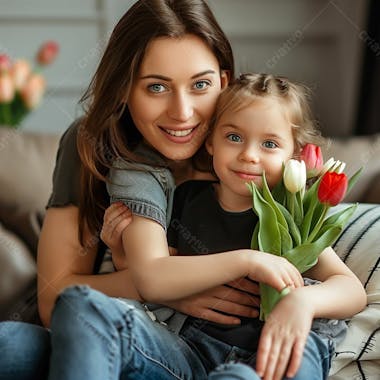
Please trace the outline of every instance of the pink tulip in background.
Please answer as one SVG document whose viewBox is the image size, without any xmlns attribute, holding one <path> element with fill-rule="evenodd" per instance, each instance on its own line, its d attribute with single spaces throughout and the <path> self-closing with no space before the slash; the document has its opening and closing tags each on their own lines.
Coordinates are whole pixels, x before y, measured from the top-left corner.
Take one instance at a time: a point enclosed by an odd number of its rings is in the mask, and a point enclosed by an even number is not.
<svg viewBox="0 0 380 380">
<path fill-rule="evenodd" d="M 59 50 L 59 45 L 53 41 L 46 41 L 39 49 L 35 57 L 35 67 L 28 61 L 24 59 L 11 60 L 7 54 L 0 54 L 0 125 L 12 127 L 18 127 L 26 115 L 40 104 L 46 89 L 46 82 L 43 76 L 38 72 L 44 67 L 52 63 L 57 57 Z"/>
<path fill-rule="evenodd" d="M 15 90 L 12 80 L 12 79 L 8 73 L 0 73 L 0 103 L 9 103 L 14 98 Z"/>
<path fill-rule="evenodd" d="M 45 80 L 42 75 L 38 74 L 32 74 L 27 81 L 23 87 L 20 92 L 21 97 L 25 104 L 28 109 L 34 109 L 40 102 L 44 93 L 46 86 Z"/>
<path fill-rule="evenodd" d="M 47 42 L 43 44 L 37 53 L 36 60 L 40 65 L 47 65 L 53 62 L 55 59 L 57 55 L 59 50 L 59 46 L 56 42 L 52 41 L 47 41 Z"/>
</svg>

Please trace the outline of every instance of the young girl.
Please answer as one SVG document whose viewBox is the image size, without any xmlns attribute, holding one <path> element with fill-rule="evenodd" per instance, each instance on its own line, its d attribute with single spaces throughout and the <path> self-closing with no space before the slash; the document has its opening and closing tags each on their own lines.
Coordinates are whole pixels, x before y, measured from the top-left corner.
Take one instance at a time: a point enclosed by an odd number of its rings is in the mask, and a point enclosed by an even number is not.
<svg viewBox="0 0 380 380">
<path fill-rule="evenodd" d="M 297 158 L 305 143 L 318 143 L 321 139 L 314 128 L 304 88 L 285 79 L 263 74 L 244 74 L 220 95 L 206 144 L 218 181 L 187 181 L 176 189 L 171 223 L 168 232 L 169 245 L 181 255 L 205 254 L 250 247 L 251 238 L 257 219 L 252 210 L 252 196 L 245 184 L 252 180 L 260 187 L 264 170 L 270 189 L 282 178 L 282 164 L 291 158 Z M 224 350 L 225 356 L 235 346 L 234 359 L 245 361 L 256 367 L 259 374 L 266 379 L 280 379 L 287 368 L 286 375 L 298 379 L 327 379 L 334 346 L 346 330 L 343 322 L 323 320 L 316 321 L 313 331 L 309 333 L 314 317 L 345 318 L 360 311 L 365 305 L 365 293 L 360 283 L 350 270 L 341 261 L 329 247 L 321 255 L 317 265 L 304 275 L 324 282 L 319 285 L 295 289 L 276 306 L 263 328 L 261 322 L 256 319 L 243 319 L 241 326 L 229 326 L 217 324 L 200 319 L 188 318 L 181 333 L 187 335 L 189 330 L 194 334 L 192 345 L 198 347 L 206 334 L 216 339 L 213 343 L 215 349 Z M 350 297 L 355 294 L 355 303 Z"/>
</svg>

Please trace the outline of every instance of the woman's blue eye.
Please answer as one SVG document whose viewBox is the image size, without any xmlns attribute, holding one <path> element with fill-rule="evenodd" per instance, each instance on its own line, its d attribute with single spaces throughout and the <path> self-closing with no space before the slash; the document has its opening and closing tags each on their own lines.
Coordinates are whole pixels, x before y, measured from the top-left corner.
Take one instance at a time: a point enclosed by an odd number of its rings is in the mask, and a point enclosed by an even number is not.
<svg viewBox="0 0 380 380">
<path fill-rule="evenodd" d="M 233 142 L 241 142 L 242 140 L 240 136 L 236 134 L 229 134 L 227 137 L 227 139 Z"/>
<path fill-rule="evenodd" d="M 278 145 L 275 142 L 271 141 L 265 141 L 263 144 L 263 145 L 265 148 L 269 148 L 272 149 L 277 148 Z"/>
<path fill-rule="evenodd" d="M 195 89 L 199 90 L 203 90 L 210 86 L 210 83 L 208 81 L 202 80 L 204 81 L 199 81 L 194 84 Z"/>
<path fill-rule="evenodd" d="M 153 84 L 149 86 L 148 87 L 149 91 L 156 93 L 164 92 L 166 87 L 161 84 Z"/>
</svg>

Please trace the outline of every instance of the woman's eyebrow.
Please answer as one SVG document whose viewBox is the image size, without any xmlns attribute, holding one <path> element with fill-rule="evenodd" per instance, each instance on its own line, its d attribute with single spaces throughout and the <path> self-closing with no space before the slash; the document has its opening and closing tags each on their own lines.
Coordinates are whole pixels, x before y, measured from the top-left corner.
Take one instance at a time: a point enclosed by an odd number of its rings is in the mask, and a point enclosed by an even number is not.
<svg viewBox="0 0 380 380">
<path fill-rule="evenodd" d="M 170 82 L 171 80 L 172 82 L 172 78 L 168 77 L 158 74 L 150 74 L 140 77 L 140 79 L 157 79 Z M 195 79 L 202 76 L 209 74 L 216 74 L 215 70 L 206 70 L 192 76 L 191 79 Z"/>
</svg>

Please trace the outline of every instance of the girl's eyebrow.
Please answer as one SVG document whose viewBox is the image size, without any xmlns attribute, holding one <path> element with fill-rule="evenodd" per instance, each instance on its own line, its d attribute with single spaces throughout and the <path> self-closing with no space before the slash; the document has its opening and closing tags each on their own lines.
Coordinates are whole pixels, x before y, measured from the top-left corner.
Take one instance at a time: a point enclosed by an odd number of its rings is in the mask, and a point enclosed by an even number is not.
<svg viewBox="0 0 380 380">
<path fill-rule="evenodd" d="M 169 82 L 172 81 L 172 78 L 168 77 L 158 74 L 150 74 L 140 77 L 140 79 L 156 79 L 165 81 Z M 213 70 L 209 69 L 211 70 L 206 70 L 196 74 L 191 77 L 191 79 L 195 79 L 202 76 L 209 74 L 216 74 L 215 70 Z"/>
</svg>

